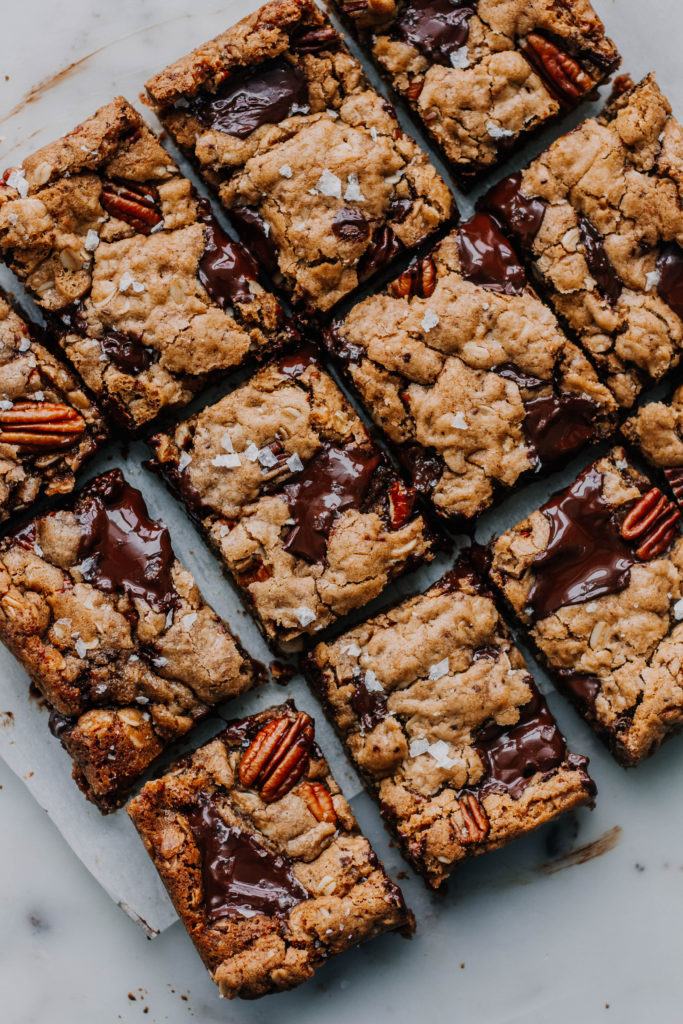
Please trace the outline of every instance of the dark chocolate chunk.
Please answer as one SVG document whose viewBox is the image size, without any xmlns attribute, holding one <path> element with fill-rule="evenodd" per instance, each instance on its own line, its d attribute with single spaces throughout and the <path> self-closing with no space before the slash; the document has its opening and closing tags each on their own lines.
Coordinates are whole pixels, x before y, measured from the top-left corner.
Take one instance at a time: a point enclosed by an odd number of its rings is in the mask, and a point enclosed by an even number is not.
<svg viewBox="0 0 683 1024">
<path fill-rule="evenodd" d="M 365 683 L 363 673 L 356 671 L 353 682 L 354 689 L 350 699 L 351 706 L 358 718 L 361 732 L 365 733 L 376 727 L 387 716 L 387 698 L 384 692 L 377 690 L 370 691 Z"/>
<path fill-rule="evenodd" d="M 239 138 L 245 138 L 262 125 L 279 123 L 290 114 L 292 106 L 308 106 L 308 91 L 306 79 L 296 66 L 282 59 L 248 74 L 235 72 L 214 95 L 203 94 L 188 102 L 189 108 L 206 128 L 221 131 Z"/>
<path fill-rule="evenodd" d="M 405 247 L 389 226 L 377 227 L 373 233 L 371 244 L 359 262 L 358 269 L 358 279 L 363 281 L 382 268 L 397 256 Z"/>
<path fill-rule="evenodd" d="M 657 290 L 659 295 L 682 320 L 683 318 L 683 249 L 674 243 L 663 246 L 658 258 L 656 266 L 659 273 L 659 279 Z"/>
<path fill-rule="evenodd" d="M 547 706 L 546 702 L 529 676 L 526 681 L 532 693 L 531 701 L 519 710 L 519 720 L 513 725 L 499 725 L 493 722 L 483 727 L 475 736 L 473 744 L 484 765 L 484 774 L 476 788 L 479 793 L 507 793 L 515 799 L 519 798 L 535 774 L 551 772 L 563 763 L 567 754 L 565 741 Z"/>
<path fill-rule="evenodd" d="M 332 230 L 336 237 L 342 241 L 356 243 L 364 241 L 369 235 L 369 224 L 361 211 L 343 208 L 337 212 L 333 221 Z"/>
<path fill-rule="evenodd" d="M 469 20 L 475 14 L 476 0 L 468 0 L 467 4 L 458 0 L 409 0 L 400 19 L 396 22 L 395 29 L 401 37 L 414 46 L 426 57 L 436 64 L 451 66 L 450 55 L 466 44 L 469 34 Z"/>
<path fill-rule="evenodd" d="M 194 839 L 200 853 L 204 901 L 207 919 L 212 923 L 223 917 L 250 917 L 258 913 L 270 917 L 286 914 L 294 907 L 311 897 L 295 876 L 290 861 L 285 857 L 274 854 L 253 836 L 242 832 L 239 828 L 228 826 L 219 811 L 215 797 L 201 796 L 196 807 L 186 813 Z"/>
<path fill-rule="evenodd" d="M 603 238 L 594 226 L 586 217 L 578 215 L 578 223 L 580 236 L 590 274 L 595 279 L 598 289 L 603 297 L 614 305 L 620 297 L 623 285 L 608 257 L 605 248 Z"/>
<path fill-rule="evenodd" d="M 85 581 L 108 593 L 121 589 L 133 598 L 143 598 L 155 611 L 168 611 L 178 603 L 178 596 L 172 580 L 173 552 L 168 531 L 164 525 L 149 518 L 141 493 L 126 483 L 120 470 L 114 470 L 96 479 L 84 491 L 74 510 L 82 531 L 78 554 L 80 562 L 78 567 Z"/>
<path fill-rule="evenodd" d="M 278 269 L 278 262 L 275 248 L 269 236 L 270 234 L 269 227 L 265 222 L 257 209 L 246 205 L 237 205 L 230 209 L 230 216 L 241 238 L 249 250 L 271 275 L 276 273 Z"/>
<path fill-rule="evenodd" d="M 134 376 L 148 369 L 153 364 L 153 350 L 143 345 L 141 341 L 133 336 L 111 329 L 106 329 L 99 339 L 100 347 L 104 355 L 123 373 Z"/>
<path fill-rule="evenodd" d="M 481 287 L 511 295 L 519 295 L 525 291 L 527 282 L 525 272 L 509 242 L 502 233 L 494 220 L 488 214 L 478 213 L 456 231 L 456 235 L 462 274 L 464 278 Z"/>
<path fill-rule="evenodd" d="M 398 198 L 391 201 L 388 208 L 388 219 L 395 223 L 402 223 L 407 217 L 413 207 L 413 200 L 406 198 Z"/>
<path fill-rule="evenodd" d="M 522 173 L 516 172 L 503 179 L 483 196 L 477 203 L 477 208 L 494 216 L 508 229 L 525 248 L 530 249 L 542 223 L 546 208 L 545 202 L 537 198 L 528 198 L 521 193 Z"/>
<path fill-rule="evenodd" d="M 437 486 L 443 474 L 445 467 L 445 462 L 440 455 L 427 453 L 421 446 L 408 444 L 403 446 L 398 452 L 399 458 L 409 475 L 412 485 L 422 494 L 429 496 Z"/>
<path fill-rule="evenodd" d="M 284 549 L 311 562 L 318 562 L 324 559 L 329 534 L 337 517 L 345 510 L 361 506 L 371 484 L 373 475 L 380 462 L 380 454 L 355 448 L 342 449 L 327 443 L 309 462 L 296 479 L 284 486 L 282 493 L 295 523 L 285 540 Z"/>
<path fill-rule="evenodd" d="M 583 712 L 594 710 L 596 699 L 601 689 L 601 683 L 598 677 L 570 669 L 558 669 L 557 673 L 561 686 Z"/>
<path fill-rule="evenodd" d="M 493 372 L 514 383 L 520 388 L 527 388 L 531 389 L 546 385 L 548 382 L 534 376 L 521 369 L 513 363 L 503 363 L 493 368 Z"/>
<path fill-rule="evenodd" d="M 198 267 L 198 276 L 201 283 L 215 302 L 223 309 L 235 303 L 251 302 L 254 298 L 248 284 L 258 279 L 258 268 L 250 254 L 238 243 L 231 240 L 214 218 L 209 203 L 205 200 L 200 200 L 197 205 L 199 219 L 205 224 L 205 250 Z"/>
<path fill-rule="evenodd" d="M 285 356 L 279 361 L 278 366 L 280 372 L 289 377 L 296 378 L 309 366 L 318 364 L 317 352 L 315 348 L 312 344 L 303 344 L 296 351 Z"/>
<path fill-rule="evenodd" d="M 554 496 L 541 510 L 550 524 L 550 534 L 546 549 L 537 555 L 532 565 L 535 577 L 527 599 L 526 613 L 534 620 L 545 618 L 560 607 L 576 604 L 624 589 L 630 582 L 630 570 L 635 560 L 633 552 L 625 543 L 613 518 L 612 510 L 603 497 L 603 475 L 592 466 L 581 474 L 570 487 Z"/>
<path fill-rule="evenodd" d="M 366 353 L 364 348 L 350 341 L 346 337 L 342 337 L 339 332 L 343 327 L 344 320 L 338 320 L 333 322 L 332 326 L 325 331 L 323 336 L 327 348 L 335 355 L 345 363 L 360 364 Z"/>
<path fill-rule="evenodd" d="M 524 401 L 526 414 L 523 426 L 525 434 L 530 446 L 542 465 L 550 465 L 558 460 L 567 458 L 585 446 L 595 436 L 594 419 L 598 411 L 596 403 L 586 397 L 568 392 L 559 394 L 551 393 L 534 397 Z"/>
</svg>

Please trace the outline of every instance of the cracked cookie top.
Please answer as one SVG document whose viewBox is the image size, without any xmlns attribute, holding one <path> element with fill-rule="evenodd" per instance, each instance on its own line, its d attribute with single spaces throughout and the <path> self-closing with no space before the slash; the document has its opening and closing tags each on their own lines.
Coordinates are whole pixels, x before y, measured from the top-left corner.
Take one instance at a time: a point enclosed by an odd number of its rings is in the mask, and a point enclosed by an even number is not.
<svg viewBox="0 0 683 1024">
<path fill-rule="evenodd" d="M 169 742 L 183 736 L 214 705 L 248 689 L 258 680 L 258 671 L 223 622 L 203 600 L 191 575 L 176 560 L 165 525 L 150 519 L 140 492 L 128 485 L 118 469 L 97 478 L 80 492 L 73 507 L 47 514 L 7 538 L 0 548 L 0 636 L 25 667 L 54 710 L 51 725 L 75 760 L 74 777 L 86 794 L 106 812 L 121 804 L 130 785 Z"/>
<path fill-rule="evenodd" d="M 455 211 L 451 194 L 427 158 L 399 127 L 393 109 L 372 89 L 339 36 L 311 0 L 282 0 L 269 4 L 150 80 L 146 86 L 168 130 L 217 191 L 239 232 L 270 272 L 281 275 L 295 302 L 323 312 L 402 251 L 418 245 Z"/>
<path fill-rule="evenodd" d="M 73 374 L 38 341 L 26 322 L 15 312 L 0 291 L 0 523 L 12 514 L 29 507 L 41 492 L 48 495 L 69 493 L 74 487 L 75 474 L 106 437 L 105 424 L 97 408 L 83 391 Z"/>
<path fill-rule="evenodd" d="M 332 715 L 354 760 L 382 804 L 382 811 L 396 832 L 406 855 L 434 886 L 438 886 L 461 858 L 499 845 L 532 828 L 561 810 L 591 798 L 593 788 L 585 772 L 585 760 L 568 754 L 564 740 L 497 611 L 492 596 L 464 557 L 451 572 L 426 592 L 358 626 L 331 642 L 319 644 L 306 660 L 306 674 Z"/>
<path fill-rule="evenodd" d="M 86 383 L 123 425 L 134 428 L 154 418 L 164 408 L 185 404 L 211 373 L 223 372 L 242 363 L 247 356 L 261 356 L 289 334 L 284 314 L 277 300 L 259 285 L 256 264 L 244 248 L 230 239 L 135 110 L 120 97 L 57 142 L 48 145 L 5 174 L 0 185 L 0 250 L 34 297 L 61 330 L 61 344 Z"/>
<path fill-rule="evenodd" d="M 499 162 L 519 137 L 578 104 L 620 64 L 617 51 L 588 0 L 407 0 L 334 0 L 344 16 L 350 19 L 395 89 L 407 99 L 445 153 L 462 181 L 466 184 Z"/>
<path fill-rule="evenodd" d="M 127 808 L 210 975 L 226 997 L 253 998 L 300 984 L 330 957 L 389 929 L 411 934 L 415 923 L 399 889 L 388 876 L 359 827 L 314 739 L 314 720 L 288 703 L 230 723 L 225 731 L 159 778 L 149 783 Z M 267 794 L 254 771 L 257 767 L 266 779 L 285 774 L 287 783 L 274 799 Z M 283 772 L 277 767 L 285 761 L 294 769 Z M 264 759 L 264 738 L 269 746 Z"/>
<path fill-rule="evenodd" d="M 678 669 L 683 650 L 683 542 L 679 533 L 680 512 L 626 461 L 624 449 L 617 448 L 584 471 L 571 487 L 553 496 L 547 504 L 492 543 L 491 577 L 522 621 L 561 685 L 603 736 L 620 761 L 631 765 L 652 753 L 668 735 L 683 725 L 683 690 Z"/>
<path fill-rule="evenodd" d="M 683 131 L 651 75 L 609 104 L 599 118 L 589 119 L 547 149 L 521 173 L 506 178 L 485 197 L 481 206 L 498 217 L 529 255 L 535 272 L 549 291 L 555 307 L 594 358 L 621 405 L 631 406 L 643 386 L 657 380 L 679 362 L 683 337 L 683 197 Z"/>
<path fill-rule="evenodd" d="M 396 445 L 416 487 L 428 495 L 441 515 L 454 520 L 472 519 L 490 505 L 498 491 L 513 487 L 526 472 L 551 466 L 612 429 L 616 403 L 583 354 L 566 339 L 552 313 L 528 286 L 524 271 L 509 244 L 492 219 L 479 213 L 381 292 L 362 301 L 325 333 L 327 347 L 339 358 L 374 419 Z"/>
<path fill-rule="evenodd" d="M 378 595 L 392 577 L 431 556 L 431 542 L 423 517 L 413 512 L 415 492 L 400 481 L 337 386 L 316 362 L 312 349 L 304 349 L 267 367 L 226 397 L 180 425 L 172 433 L 155 435 L 151 440 L 156 459 L 153 465 L 161 470 L 201 524 L 253 609 L 268 639 L 290 646 Z"/>
</svg>

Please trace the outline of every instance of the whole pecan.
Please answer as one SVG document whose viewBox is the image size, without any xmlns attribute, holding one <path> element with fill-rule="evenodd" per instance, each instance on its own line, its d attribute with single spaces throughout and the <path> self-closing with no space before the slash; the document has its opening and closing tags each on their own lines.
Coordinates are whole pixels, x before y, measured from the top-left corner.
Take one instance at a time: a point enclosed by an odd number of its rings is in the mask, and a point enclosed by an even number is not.
<svg viewBox="0 0 683 1024">
<path fill-rule="evenodd" d="M 270 803 L 281 798 L 292 789 L 307 769 L 314 735 L 313 721 L 305 712 L 298 712 L 292 717 L 285 715 L 274 719 L 259 731 L 241 758 L 238 773 L 241 784 L 246 787 L 258 789 L 263 802 Z"/>
<path fill-rule="evenodd" d="M 639 541 L 639 545 L 636 549 L 636 556 L 645 562 L 661 554 L 669 545 L 675 533 L 677 523 L 681 515 L 680 511 L 662 493 L 656 486 L 646 493 L 633 507 L 622 523 L 621 534 L 624 539 L 630 542 Z"/>
<path fill-rule="evenodd" d="M 416 496 L 416 492 L 414 488 L 404 486 L 402 482 L 398 480 L 394 480 L 390 485 L 388 497 L 390 522 L 391 528 L 395 530 L 401 528 L 411 516 L 414 507 Z"/>
<path fill-rule="evenodd" d="M 463 821 L 463 826 L 459 838 L 461 845 L 466 845 L 483 842 L 487 837 L 490 829 L 490 822 L 482 806 L 473 794 L 469 793 L 459 799 L 459 805 Z"/>
<path fill-rule="evenodd" d="M 100 203 L 107 212 L 128 224 L 141 234 L 149 234 L 163 219 L 159 207 L 159 194 L 155 187 L 127 181 L 104 181 L 100 197 Z"/>
<path fill-rule="evenodd" d="M 325 785 L 320 782 L 305 782 L 301 788 L 308 809 L 318 822 L 327 822 L 335 825 L 337 821 L 337 815 L 333 803 L 331 794 Z"/>
<path fill-rule="evenodd" d="M 539 33 L 530 33 L 521 44 L 522 51 L 544 80 L 552 92 L 563 102 L 573 104 L 593 88 L 593 82 L 576 61 L 547 38 Z"/>
<path fill-rule="evenodd" d="M 0 443 L 15 445 L 25 452 L 45 454 L 71 447 L 84 432 L 86 428 L 86 423 L 82 416 L 72 408 L 62 403 L 40 402 L 29 400 L 23 400 L 14 403 L 11 409 L 0 411 Z"/>
</svg>

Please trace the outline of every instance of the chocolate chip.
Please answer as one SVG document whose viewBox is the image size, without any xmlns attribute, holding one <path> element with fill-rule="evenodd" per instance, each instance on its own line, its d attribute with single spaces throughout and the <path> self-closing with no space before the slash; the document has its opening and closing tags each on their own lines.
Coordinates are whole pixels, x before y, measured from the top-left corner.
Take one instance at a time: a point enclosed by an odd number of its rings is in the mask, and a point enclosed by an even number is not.
<svg viewBox="0 0 683 1024">
<path fill-rule="evenodd" d="M 357 210 L 344 208 L 338 211 L 335 215 L 332 228 L 334 233 L 340 240 L 351 243 L 356 243 L 364 241 L 369 236 L 369 226 L 368 222 L 362 213 Z"/>
<path fill-rule="evenodd" d="M 608 257 L 606 251 L 603 238 L 596 228 L 586 217 L 578 215 L 578 223 L 580 236 L 590 274 L 595 279 L 598 289 L 604 298 L 614 305 L 620 297 L 622 289 L 622 283 Z"/>
</svg>

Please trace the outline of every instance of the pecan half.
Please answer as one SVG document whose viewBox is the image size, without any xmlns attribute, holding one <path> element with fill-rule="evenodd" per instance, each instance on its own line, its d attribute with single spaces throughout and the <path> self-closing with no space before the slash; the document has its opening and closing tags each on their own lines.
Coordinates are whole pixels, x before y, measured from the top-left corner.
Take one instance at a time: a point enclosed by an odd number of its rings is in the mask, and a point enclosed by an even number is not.
<svg viewBox="0 0 683 1024">
<path fill-rule="evenodd" d="M 302 787 L 302 792 L 308 809 L 318 822 L 327 822 L 335 825 L 337 821 L 337 815 L 333 803 L 331 794 L 325 785 L 319 782 L 305 782 Z"/>
<path fill-rule="evenodd" d="M 393 294 L 397 297 L 408 297 L 412 295 L 428 298 L 435 292 L 437 273 L 435 263 L 431 256 L 427 256 L 405 270 L 390 286 Z"/>
<path fill-rule="evenodd" d="M 407 522 L 411 515 L 414 507 L 416 496 L 416 489 L 404 486 L 400 480 L 394 480 L 390 485 L 388 498 L 390 522 L 391 528 L 395 530 L 400 528 Z"/>
<path fill-rule="evenodd" d="M 332 26 L 310 30 L 290 40 L 290 44 L 293 51 L 303 53 L 314 53 L 324 49 L 337 49 L 340 43 L 340 37 Z"/>
<path fill-rule="evenodd" d="M 459 838 L 461 845 L 466 845 L 483 842 L 487 837 L 490 829 L 490 822 L 482 806 L 474 795 L 469 793 L 459 799 L 459 805 L 463 820 L 463 827 Z"/>
<path fill-rule="evenodd" d="M 128 224 L 141 234 L 149 234 L 163 219 L 159 207 L 159 194 L 156 188 L 127 181 L 105 181 L 100 196 L 100 203 L 107 212 Z"/>
<path fill-rule="evenodd" d="M 40 402 L 24 400 L 15 403 L 11 409 L 0 411 L 0 443 L 15 445 L 26 452 L 45 454 L 71 447 L 84 432 L 86 428 L 86 423 L 82 416 L 72 408 L 62 403 Z"/>
<path fill-rule="evenodd" d="M 636 555 L 640 560 L 647 561 L 661 554 L 669 545 L 675 533 L 676 527 L 682 513 L 669 501 L 656 486 L 646 493 L 634 506 L 624 520 L 621 527 L 621 536 L 629 542 L 640 541 L 639 545 L 636 549 Z"/>
<path fill-rule="evenodd" d="M 683 468 L 672 468 L 664 470 L 664 472 L 667 480 L 673 492 L 679 506 L 683 507 Z"/>
<path fill-rule="evenodd" d="M 258 732 L 240 760 L 238 775 L 241 783 L 245 787 L 258 789 L 264 802 L 269 803 L 278 800 L 291 790 L 307 769 L 314 732 L 312 719 L 305 712 L 297 712 L 293 719 L 285 715 L 272 720 Z"/>
<path fill-rule="evenodd" d="M 419 98 L 423 88 L 423 81 L 417 80 L 413 80 L 409 85 L 406 92 L 407 97 L 409 101 L 414 102 Z"/>
<path fill-rule="evenodd" d="M 550 90 L 563 102 L 573 104 L 593 88 L 593 81 L 575 60 L 544 36 L 537 33 L 530 33 L 521 44 L 522 52 L 546 83 Z"/>
</svg>

